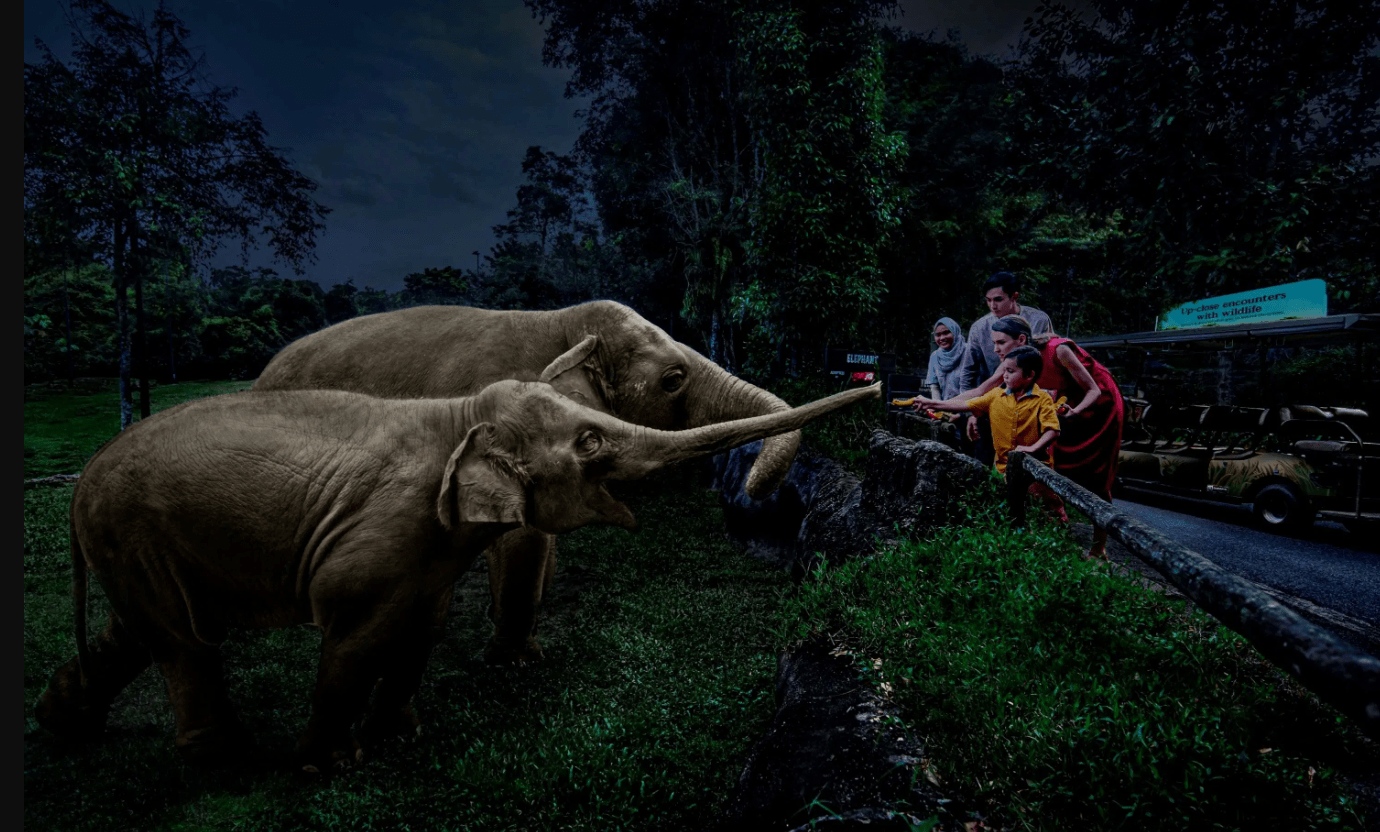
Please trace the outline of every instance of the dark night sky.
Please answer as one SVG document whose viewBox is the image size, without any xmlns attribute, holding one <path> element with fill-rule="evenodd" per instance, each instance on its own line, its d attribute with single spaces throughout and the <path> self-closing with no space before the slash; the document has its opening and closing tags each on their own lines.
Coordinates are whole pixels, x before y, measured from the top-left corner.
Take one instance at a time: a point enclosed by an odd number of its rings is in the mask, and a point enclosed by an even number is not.
<svg viewBox="0 0 1380 832">
<path fill-rule="evenodd" d="M 520 0 L 419 0 L 322 2 L 315 0 L 172 0 L 167 5 L 191 30 L 193 44 L 204 50 L 212 82 L 241 91 L 232 107 L 259 112 L 273 145 L 287 149 L 297 168 L 320 184 L 315 198 L 333 209 L 306 276 L 327 287 L 353 276 L 356 285 L 398 290 L 403 275 L 435 265 L 473 266 L 473 251 L 489 252 L 494 224 L 504 222 L 522 177 L 519 165 L 529 144 L 568 153 L 581 126 L 573 114 L 587 102 L 563 98 L 566 72 L 541 65 L 542 28 Z M 895 24 L 919 31 L 958 29 L 971 51 L 1005 55 L 1038 0 L 908 0 Z M 33 39 L 40 38 L 63 60 L 70 55 L 70 39 L 60 0 L 24 0 L 25 62 L 39 58 Z M 153 2 L 114 0 L 125 11 L 152 9 Z M 250 265 L 272 265 L 263 252 Z"/>
</svg>

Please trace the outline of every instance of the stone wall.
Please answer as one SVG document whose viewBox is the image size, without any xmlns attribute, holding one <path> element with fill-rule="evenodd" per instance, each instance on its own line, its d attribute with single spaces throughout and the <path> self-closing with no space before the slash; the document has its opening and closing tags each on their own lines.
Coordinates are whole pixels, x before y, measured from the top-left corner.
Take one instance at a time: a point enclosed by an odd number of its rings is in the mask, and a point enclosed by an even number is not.
<svg viewBox="0 0 1380 832">
<path fill-rule="evenodd" d="M 765 736 L 754 746 L 721 821 L 722 830 L 804 830 L 814 825 L 832 829 L 906 829 L 937 813 L 936 831 L 963 829 L 963 819 L 975 816 L 943 797 L 929 770 L 924 748 L 895 727 L 896 711 L 859 674 L 855 657 L 817 637 L 782 653 L 778 660 L 776 714 Z M 742 488 L 762 445 L 759 441 L 713 458 L 713 486 L 720 493 L 729 535 L 753 554 L 789 571 L 800 582 L 819 566 L 830 568 L 851 558 L 868 556 L 900 536 L 919 534 L 953 519 L 963 493 L 987 476 L 984 466 L 934 440 L 910 441 L 880 430 L 872 435 L 864 476 L 860 479 L 833 461 L 802 446 L 781 488 L 760 502 L 748 498 Z"/>
<path fill-rule="evenodd" d="M 761 447 L 760 440 L 714 457 L 712 487 L 720 493 L 729 535 L 758 557 L 788 569 L 799 579 L 822 559 L 832 564 L 874 551 L 878 542 L 892 541 L 900 534 L 913 534 L 950 520 L 957 497 L 987 474 L 980 463 L 940 443 L 928 440 L 910 441 L 878 429 L 872 436 L 864 476 L 861 480 L 835 462 L 802 446 L 782 486 L 762 501 L 751 500 L 742 488 Z"/>
</svg>

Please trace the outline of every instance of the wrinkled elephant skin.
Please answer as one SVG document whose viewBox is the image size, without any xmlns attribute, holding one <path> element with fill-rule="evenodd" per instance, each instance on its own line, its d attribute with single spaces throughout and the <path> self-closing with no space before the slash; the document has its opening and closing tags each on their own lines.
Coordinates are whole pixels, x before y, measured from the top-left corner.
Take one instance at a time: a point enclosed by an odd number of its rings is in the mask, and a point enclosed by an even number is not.
<svg viewBox="0 0 1380 832">
<path fill-rule="evenodd" d="M 598 301 L 554 311 L 499 311 L 450 306 L 424 306 L 360 317 L 339 323 L 290 344 L 270 362 L 254 385 L 254 390 L 341 389 L 389 398 L 442 398 L 471 395 L 496 380 L 545 381 L 574 400 L 634 424 L 666 430 L 680 430 L 784 410 L 789 406 L 778 398 L 731 375 L 621 303 Z M 484 653 L 491 662 L 522 664 L 543 657 L 535 634 L 540 601 L 556 570 L 556 545 L 551 536 L 529 526 L 503 536 L 486 550 L 495 631 Z M 799 431 L 767 439 L 745 485 L 748 496 L 760 500 L 777 488 L 789 470 L 800 441 Z"/>
</svg>

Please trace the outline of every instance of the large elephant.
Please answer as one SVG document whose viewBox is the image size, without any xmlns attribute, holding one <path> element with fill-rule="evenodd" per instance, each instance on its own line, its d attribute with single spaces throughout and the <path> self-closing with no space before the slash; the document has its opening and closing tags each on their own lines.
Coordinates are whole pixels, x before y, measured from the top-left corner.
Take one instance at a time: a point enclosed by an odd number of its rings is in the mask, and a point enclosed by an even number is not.
<svg viewBox="0 0 1380 832">
<path fill-rule="evenodd" d="M 597 301 L 554 311 L 498 311 L 452 306 L 424 306 L 354 318 L 304 337 L 286 347 L 269 364 L 254 385 L 255 390 L 340 389 L 393 398 L 443 398 L 471 394 L 497 380 L 545 381 L 569 397 L 627 422 L 664 430 L 689 429 L 788 409 L 786 402 L 728 373 L 624 305 L 610 301 Z M 529 526 L 504 535 L 486 550 L 492 601 L 490 613 L 495 628 L 484 654 L 490 662 L 523 664 L 543 657 L 536 638 L 537 608 L 555 573 L 555 537 Z M 799 431 L 766 440 L 746 483 L 747 494 L 759 499 L 771 493 L 787 475 L 800 441 Z"/>
<path fill-rule="evenodd" d="M 338 391 L 246 392 L 188 402 L 140 421 L 103 447 L 86 466 L 72 496 L 71 523 L 78 657 L 55 673 L 35 712 L 43 727 L 78 738 L 102 728 L 113 698 L 153 661 L 161 666 L 175 714 L 178 747 L 189 758 L 217 759 L 243 743 L 225 688 L 218 646 L 230 626 L 279 627 L 305 623 L 321 628 L 323 643 L 311 717 L 297 747 L 305 768 L 348 767 L 364 756 L 350 729 L 374 692 L 374 705 L 360 732 L 366 746 L 392 733 L 417 730 L 411 700 L 449 607 L 454 581 L 495 538 L 523 525 L 556 535 L 596 522 L 635 527 L 631 512 L 605 490 L 605 479 L 638 479 L 666 465 L 798 428 L 813 418 L 880 393 L 876 386 L 839 394 L 793 410 L 681 432 L 664 432 L 631 425 L 573 402 L 546 384 L 502 381 L 469 398 L 397 401 Z M 95 572 L 113 610 L 108 627 L 91 648 L 86 641 L 87 568 Z"/>
</svg>

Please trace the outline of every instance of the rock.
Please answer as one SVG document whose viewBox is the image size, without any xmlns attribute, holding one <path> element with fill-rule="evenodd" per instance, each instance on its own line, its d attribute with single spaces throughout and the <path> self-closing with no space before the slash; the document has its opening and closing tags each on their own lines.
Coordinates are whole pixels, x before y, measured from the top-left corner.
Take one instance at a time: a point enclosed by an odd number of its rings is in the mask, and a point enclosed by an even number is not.
<svg viewBox="0 0 1380 832">
<path fill-rule="evenodd" d="M 780 488 L 760 501 L 750 499 L 742 488 L 760 449 L 760 440 L 713 457 L 712 486 L 720 492 L 729 536 L 755 556 L 791 570 L 797 581 L 812 570 L 822 557 L 832 564 L 874 551 L 876 539 L 893 540 L 898 532 L 915 533 L 949 521 L 956 497 L 980 481 L 986 472 L 981 464 L 934 441 L 908 441 L 881 430 L 874 432 L 863 481 L 833 461 L 802 447 Z"/>
<path fill-rule="evenodd" d="M 800 528 L 808 507 L 823 484 L 832 487 L 841 478 L 850 478 L 853 483 L 857 481 L 841 465 L 802 446 L 797 452 L 792 466 L 780 487 L 760 501 L 748 497 L 744 488 L 749 471 L 760 453 L 762 442 L 758 440 L 713 457 L 711 487 L 720 492 L 728 534 L 732 540 L 746 548 L 751 555 L 782 567 L 789 567 L 795 559 Z"/>
<path fill-rule="evenodd" d="M 812 818 L 832 817 L 827 828 L 851 829 L 865 823 L 871 829 L 904 829 L 903 816 L 923 819 L 942 812 L 948 817 L 948 804 L 931 786 L 923 773 L 927 767 L 922 747 L 895 727 L 896 708 L 877 694 L 870 683 L 860 677 L 849 654 L 833 651 L 817 638 L 779 656 L 776 697 L 778 711 L 766 735 L 752 748 L 735 792 L 729 797 L 719 830 L 789 830 L 806 828 Z"/>
<path fill-rule="evenodd" d="M 958 429 L 953 422 L 936 420 L 911 412 L 899 412 L 891 414 L 890 426 L 896 435 L 902 438 L 914 440 L 927 440 L 939 442 L 957 451 L 961 451 L 960 437 Z"/>
<path fill-rule="evenodd" d="M 901 536 L 918 534 L 952 521 L 961 495 L 978 485 L 987 474 L 982 464 L 935 441 L 907 441 L 879 429 L 872 437 L 864 478 L 860 481 L 846 474 L 817 489 L 801 524 L 792 570 L 797 579 L 810 572 L 822 560 L 834 565 L 853 557 L 870 554 L 876 550 L 878 543 L 889 543 Z"/>
</svg>

